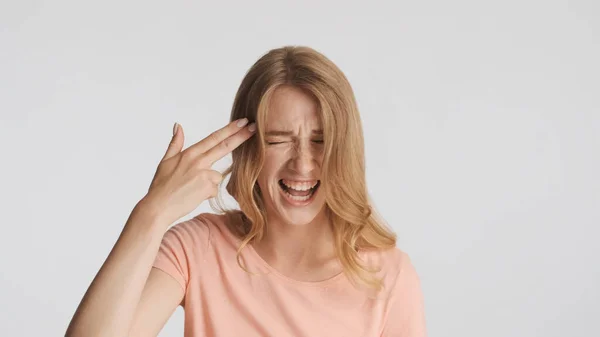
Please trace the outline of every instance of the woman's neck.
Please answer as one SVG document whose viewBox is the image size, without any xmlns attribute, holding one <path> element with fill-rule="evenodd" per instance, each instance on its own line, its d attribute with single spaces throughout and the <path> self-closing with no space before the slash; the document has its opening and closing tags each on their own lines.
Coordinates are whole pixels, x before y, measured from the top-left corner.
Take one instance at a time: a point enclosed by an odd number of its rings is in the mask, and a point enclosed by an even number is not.
<svg viewBox="0 0 600 337">
<path fill-rule="evenodd" d="M 335 245 L 331 222 L 324 212 L 321 212 L 314 220 L 302 226 L 286 224 L 271 218 L 265 228 L 265 234 L 261 241 L 253 243 L 253 247 L 262 258 L 271 266 L 286 276 L 307 281 L 316 281 L 328 278 L 340 272 L 341 268 L 337 260 L 335 249 Z"/>
</svg>

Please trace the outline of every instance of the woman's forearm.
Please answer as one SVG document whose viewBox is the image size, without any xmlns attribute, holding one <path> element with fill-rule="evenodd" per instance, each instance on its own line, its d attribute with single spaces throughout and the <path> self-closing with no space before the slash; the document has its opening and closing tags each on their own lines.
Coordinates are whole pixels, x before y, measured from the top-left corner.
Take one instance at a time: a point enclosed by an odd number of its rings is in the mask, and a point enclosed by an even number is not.
<svg viewBox="0 0 600 337">
<path fill-rule="evenodd" d="M 65 335 L 69 337 L 86 336 L 127 336 L 131 324 L 144 287 L 160 245 L 163 235 L 169 225 L 165 223 L 149 203 L 142 200 L 134 209 L 128 219 L 116 243 L 86 292 L 75 313 Z"/>
</svg>

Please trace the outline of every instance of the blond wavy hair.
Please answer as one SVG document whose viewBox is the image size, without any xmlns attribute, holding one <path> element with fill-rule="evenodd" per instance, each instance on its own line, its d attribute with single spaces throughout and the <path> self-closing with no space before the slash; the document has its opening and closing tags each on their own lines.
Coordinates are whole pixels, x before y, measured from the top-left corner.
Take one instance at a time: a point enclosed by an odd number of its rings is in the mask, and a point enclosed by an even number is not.
<svg viewBox="0 0 600 337">
<path fill-rule="evenodd" d="M 365 174 L 364 142 L 361 122 L 353 91 L 346 77 L 334 63 L 322 54 L 311 48 L 303 46 L 286 46 L 268 51 L 250 68 L 243 79 L 235 97 L 230 117 L 231 121 L 246 117 L 257 124 L 257 134 L 232 152 L 232 164 L 223 173 L 225 177 L 230 174 L 225 190 L 239 203 L 239 209 L 226 209 L 220 196 L 209 201 L 214 210 L 228 216 L 230 230 L 242 240 L 238 252 L 238 264 L 247 271 L 240 261 L 240 252 L 249 242 L 261 240 L 265 232 L 266 220 L 266 208 L 256 180 L 263 165 L 265 150 L 264 128 L 268 113 L 269 102 L 274 90 L 283 85 L 292 86 L 304 91 L 315 99 L 318 104 L 324 135 L 324 156 L 321 174 L 321 189 L 326 195 L 326 210 L 332 223 L 336 253 L 345 273 L 353 283 L 365 285 L 376 290 L 383 289 L 382 281 L 375 276 L 377 270 L 362 263 L 357 252 L 374 249 L 388 249 L 396 246 L 396 236 L 376 213 L 368 195 Z"/>
</svg>

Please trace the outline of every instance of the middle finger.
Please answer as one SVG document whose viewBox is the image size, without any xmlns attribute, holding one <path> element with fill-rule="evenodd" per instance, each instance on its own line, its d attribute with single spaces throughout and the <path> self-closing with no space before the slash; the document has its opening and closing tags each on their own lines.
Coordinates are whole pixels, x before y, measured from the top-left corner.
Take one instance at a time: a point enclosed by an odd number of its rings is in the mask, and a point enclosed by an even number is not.
<svg viewBox="0 0 600 337">
<path fill-rule="evenodd" d="M 232 152 L 236 148 L 242 144 L 247 140 L 252 137 L 256 130 L 256 126 L 254 123 L 249 126 L 225 139 L 209 150 L 203 154 L 205 158 L 211 165 L 215 162 Z"/>
<path fill-rule="evenodd" d="M 192 145 L 185 150 L 186 151 L 191 153 L 195 156 L 208 151 L 215 146 L 224 140 L 242 130 L 243 127 L 247 124 L 248 120 L 244 118 L 232 122 L 220 129 L 212 133 L 207 137 Z"/>
</svg>

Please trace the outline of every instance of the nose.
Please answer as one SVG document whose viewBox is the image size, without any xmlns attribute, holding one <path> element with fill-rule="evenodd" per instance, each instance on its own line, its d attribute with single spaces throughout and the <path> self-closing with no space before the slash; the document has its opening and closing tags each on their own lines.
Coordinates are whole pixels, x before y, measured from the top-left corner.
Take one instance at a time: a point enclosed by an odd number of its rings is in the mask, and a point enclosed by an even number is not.
<svg viewBox="0 0 600 337">
<path fill-rule="evenodd" d="M 299 142 L 295 148 L 294 155 L 292 162 L 292 166 L 293 170 L 302 175 L 309 175 L 316 167 L 316 157 L 311 148 L 310 144 L 307 144 L 307 142 Z"/>
</svg>

